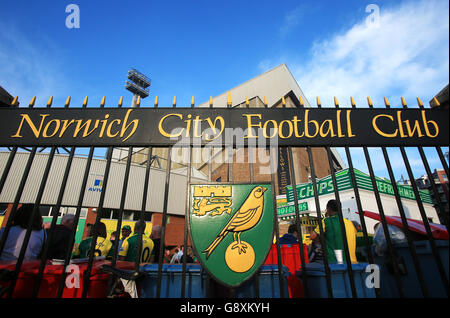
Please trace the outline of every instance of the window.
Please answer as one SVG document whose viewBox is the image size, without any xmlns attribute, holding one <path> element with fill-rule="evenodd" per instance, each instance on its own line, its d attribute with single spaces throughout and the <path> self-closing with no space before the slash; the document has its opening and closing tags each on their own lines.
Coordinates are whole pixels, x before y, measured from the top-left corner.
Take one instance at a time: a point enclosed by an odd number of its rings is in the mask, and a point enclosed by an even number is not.
<svg viewBox="0 0 450 318">
<path fill-rule="evenodd" d="M 41 216 L 53 216 L 56 212 L 56 210 L 50 206 L 46 206 L 43 205 L 39 206 L 39 211 L 40 209 Z M 60 215 L 60 214 L 61 213 L 57 214 Z"/>
<path fill-rule="evenodd" d="M 5 215 L 6 211 L 8 207 L 8 204 L 4 203 L 6 204 L 0 204 L 0 215 Z"/>
</svg>

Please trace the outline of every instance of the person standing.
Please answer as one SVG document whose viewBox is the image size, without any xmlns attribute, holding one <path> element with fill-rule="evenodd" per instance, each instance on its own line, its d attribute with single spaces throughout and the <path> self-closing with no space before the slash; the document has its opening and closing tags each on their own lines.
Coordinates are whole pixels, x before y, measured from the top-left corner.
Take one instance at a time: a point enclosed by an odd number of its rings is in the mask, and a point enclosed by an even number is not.
<svg viewBox="0 0 450 318">
<path fill-rule="evenodd" d="M 0 260 L 5 261 L 14 261 L 18 259 L 22 247 L 29 222 L 32 217 L 32 214 L 35 204 L 23 204 L 16 212 L 12 221 L 12 225 L 10 229 L 1 255 L 0 256 Z M 43 222 L 39 207 L 38 207 L 32 221 L 32 231 L 26 250 L 24 258 L 25 261 L 39 259 L 46 237 L 46 234 L 43 228 Z M 0 231 L 0 237 L 3 235 L 4 229 L 3 227 Z"/>
<path fill-rule="evenodd" d="M 71 236 L 74 223 L 75 214 L 65 214 L 62 218 L 60 224 L 56 225 L 53 231 L 52 237 L 49 243 L 47 259 L 65 259 Z M 47 229 L 47 235 L 50 233 L 51 229 Z"/>
<path fill-rule="evenodd" d="M 297 227 L 295 224 L 291 224 L 288 229 L 288 233 L 285 234 L 280 238 L 279 243 L 282 244 L 294 244 L 298 243 L 298 236 Z"/>
<path fill-rule="evenodd" d="M 151 238 L 144 235 L 146 224 L 145 222 L 140 220 L 135 223 L 134 231 L 134 235 L 131 236 L 124 240 L 121 250 L 119 252 L 119 260 L 134 262 L 136 259 L 136 257 L 139 257 L 139 263 L 149 263 L 151 254 L 154 247 L 154 243 Z M 138 245 L 139 235 L 140 231 L 142 234 L 142 249 L 138 253 Z"/>
<path fill-rule="evenodd" d="M 131 227 L 130 225 L 124 225 L 122 228 L 121 233 L 122 231 L 122 237 L 119 241 L 119 245 L 118 249 L 120 252 L 123 243 L 129 236 L 131 233 L 132 232 Z"/>
<path fill-rule="evenodd" d="M 161 232 L 161 226 L 159 225 L 153 225 L 152 230 L 150 237 L 154 243 L 154 246 L 151 257 L 150 262 L 154 263 L 158 263 L 159 261 L 160 250 Z"/>
<path fill-rule="evenodd" d="M 337 200 L 329 200 L 326 207 L 328 216 L 322 220 L 327 257 L 329 263 L 337 263 L 338 261 L 334 252 L 340 250 L 342 253 L 342 259 L 345 264 L 346 260 L 344 254 L 344 243 L 338 213 L 339 206 Z M 344 223 L 350 258 L 352 263 L 357 263 L 356 253 L 355 255 L 356 247 L 356 231 L 355 227 L 351 221 L 345 218 L 344 219 Z M 314 241 L 320 234 L 319 226 L 318 225 L 311 235 L 310 239 Z"/>
<path fill-rule="evenodd" d="M 107 240 L 107 236 L 106 225 L 102 222 L 94 225 L 93 228 L 94 231 L 97 231 L 97 239 L 94 252 L 94 257 L 101 256 L 107 256 L 110 250 L 112 245 L 110 240 Z M 72 258 L 85 258 L 89 257 L 89 253 L 91 248 L 91 246 L 93 239 L 94 233 L 89 233 L 89 237 L 80 242 L 79 246 L 76 248 L 72 255 Z"/>
</svg>

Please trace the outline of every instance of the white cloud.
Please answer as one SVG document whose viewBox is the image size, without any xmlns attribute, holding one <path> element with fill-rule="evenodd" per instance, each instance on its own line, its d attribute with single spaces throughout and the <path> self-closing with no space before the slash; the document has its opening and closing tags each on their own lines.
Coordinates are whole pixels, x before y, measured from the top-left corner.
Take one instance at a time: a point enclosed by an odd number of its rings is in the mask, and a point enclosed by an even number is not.
<svg viewBox="0 0 450 318">
<path fill-rule="evenodd" d="M 32 38 L 26 36 L 11 25 L 0 23 L 0 68 L 1 72 L 0 85 L 12 95 L 19 97 L 20 106 L 27 106 L 32 97 L 36 95 L 37 99 L 36 105 L 45 105 L 48 98 L 52 95 L 56 98 L 65 90 L 66 79 L 56 52 L 57 48 L 50 40 L 43 35 L 33 34 Z"/>
<path fill-rule="evenodd" d="M 305 5 L 301 4 L 294 9 L 288 12 L 285 16 L 282 24 L 279 29 L 280 35 L 283 36 L 287 35 L 293 28 L 299 24 L 301 18 L 306 10 L 306 9 Z"/>
<path fill-rule="evenodd" d="M 394 8 L 380 8 L 380 18 L 378 27 L 367 25 L 364 16 L 359 23 L 349 29 L 325 39 L 317 39 L 311 49 L 311 59 L 305 63 L 294 60 L 286 61 L 309 100 L 314 100 L 316 96 L 320 96 L 322 101 L 332 105 L 333 96 L 337 96 L 343 106 L 348 105 L 351 95 L 359 105 L 367 106 L 366 97 L 370 96 L 377 105 L 383 106 L 383 96 L 387 96 L 393 106 L 399 104 L 400 96 L 404 96 L 409 104 L 415 104 L 415 98 L 420 97 L 425 104 L 449 82 L 449 28 L 448 1 L 422 1 L 420 2 L 408 2 Z M 270 60 L 266 60 L 263 64 L 268 65 Z"/>
</svg>

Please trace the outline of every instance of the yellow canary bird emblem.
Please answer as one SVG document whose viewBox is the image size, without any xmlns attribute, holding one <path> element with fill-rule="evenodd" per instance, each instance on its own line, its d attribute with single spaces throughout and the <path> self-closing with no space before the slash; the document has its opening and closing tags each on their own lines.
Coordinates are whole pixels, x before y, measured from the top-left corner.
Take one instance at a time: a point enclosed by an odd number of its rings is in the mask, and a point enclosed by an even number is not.
<svg viewBox="0 0 450 318">
<path fill-rule="evenodd" d="M 247 245 L 239 239 L 242 232 L 249 230 L 257 224 L 261 218 L 263 210 L 264 197 L 263 193 L 268 189 L 262 186 L 258 186 L 252 189 L 252 190 L 246 199 L 210 245 L 209 247 L 205 249 L 202 253 L 207 253 L 206 256 L 207 259 L 218 245 L 226 236 L 229 232 L 233 232 L 234 243 L 232 249 L 238 248 L 239 254 L 246 252 Z"/>
</svg>

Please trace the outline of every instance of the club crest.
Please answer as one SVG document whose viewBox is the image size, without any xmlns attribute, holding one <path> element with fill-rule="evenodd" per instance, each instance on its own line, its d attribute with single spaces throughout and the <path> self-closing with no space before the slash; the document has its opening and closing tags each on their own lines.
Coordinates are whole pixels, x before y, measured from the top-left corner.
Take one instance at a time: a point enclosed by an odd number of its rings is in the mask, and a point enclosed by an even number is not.
<svg viewBox="0 0 450 318">
<path fill-rule="evenodd" d="M 190 184 L 189 219 L 190 234 L 195 252 L 203 267 L 218 281 L 225 285 L 233 287 L 238 286 L 253 276 L 263 263 L 271 246 L 273 237 L 273 207 L 272 190 L 270 184 L 219 184 L 210 185 Z"/>
</svg>

